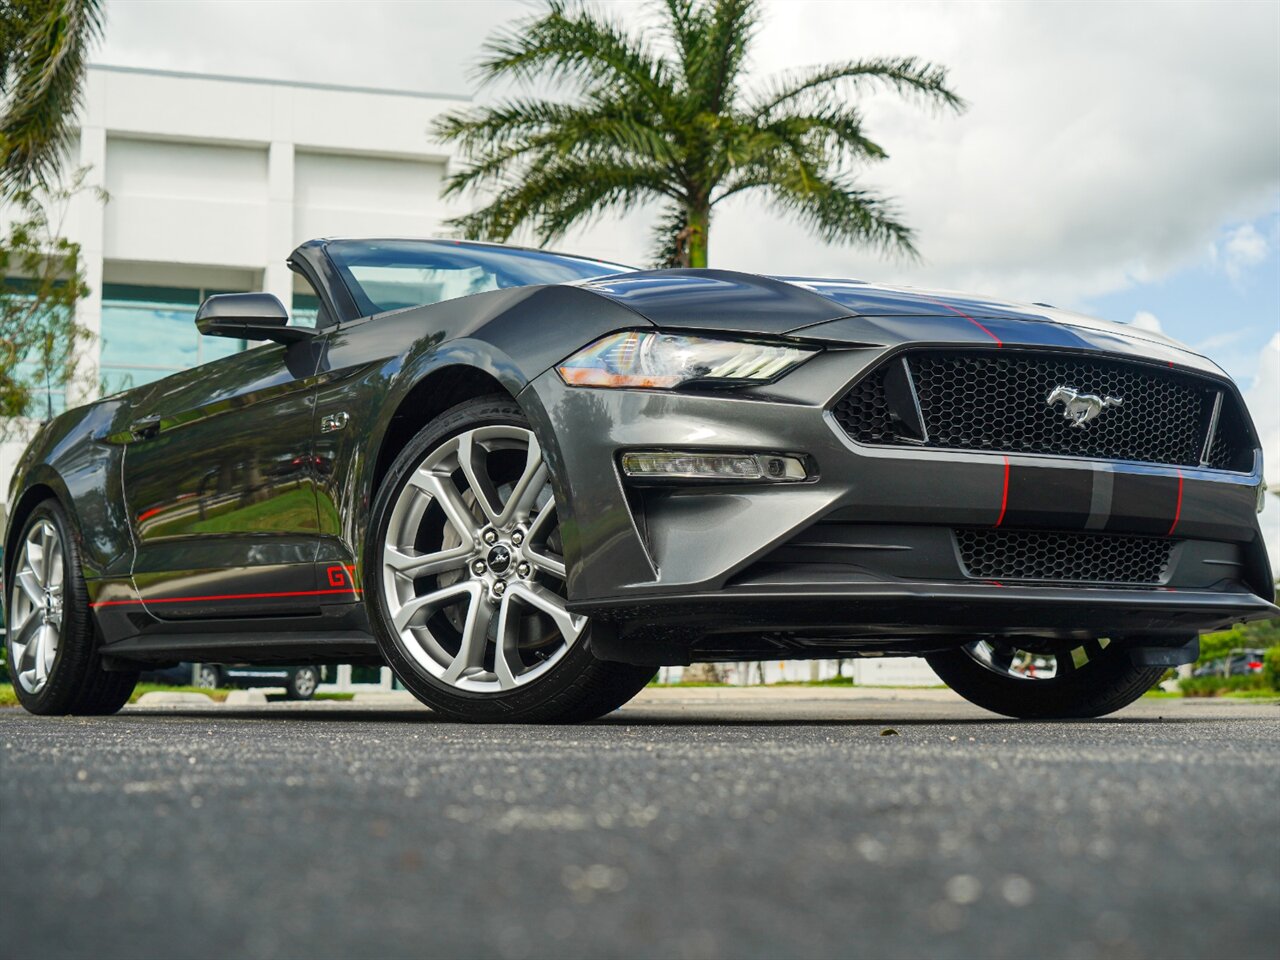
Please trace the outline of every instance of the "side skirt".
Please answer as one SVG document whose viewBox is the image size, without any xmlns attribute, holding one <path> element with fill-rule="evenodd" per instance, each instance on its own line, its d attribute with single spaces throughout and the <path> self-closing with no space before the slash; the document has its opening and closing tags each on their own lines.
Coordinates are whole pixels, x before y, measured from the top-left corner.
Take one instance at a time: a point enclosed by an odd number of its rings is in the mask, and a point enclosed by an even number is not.
<svg viewBox="0 0 1280 960">
<path fill-rule="evenodd" d="M 242 632 L 152 634 L 111 645 L 103 661 L 107 669 L 130 669 L 139 664 L 189 661 L 308 664 L 317 663 L 383 663 L 376 642 L 369 634 L 358 631 L 340 631 L 329 633 L 258 633 L 248 637 Z"/>
</svg>

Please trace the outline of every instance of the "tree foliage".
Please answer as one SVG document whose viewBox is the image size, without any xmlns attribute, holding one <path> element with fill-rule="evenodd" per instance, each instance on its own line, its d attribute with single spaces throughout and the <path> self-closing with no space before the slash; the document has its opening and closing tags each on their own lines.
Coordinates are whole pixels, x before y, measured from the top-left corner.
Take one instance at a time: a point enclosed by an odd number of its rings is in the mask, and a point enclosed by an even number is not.
<svg viewBox="0 0 1280 960">
<path fill-rule="evenodd" d="M 440 118 L 436 135 L 459 146 L 471 164 L 448 178 L 446 196 L 475 191 L 487 199 L 481 207 L 451 222 L 467 237 L 506 240 L 521 225 L 530 225 L 541 243 L 553 241 L 575 224 L 651 201 L 663 206 L 654 244 L 659 262 L 705 267 L 712 209 L 730 197 L 747 192 L 759 193 L 774 210 L 795 218 L 828 242 L 854 242 L 910 256 L 916 255 L 912 230 L 899 219 L 894 201 L 860 185 L 855 172 L 889 155 L 866 131 L 855 97 L 872 89 L 886 89 L 936 108 L 960 112 L 965 102 L 948 87 L 946 68 L 911 57 L 857 60 L 794 71 L 754 85 L 747 81 L 748 56 L 761 22 L 760 0 L 652 0 L 652 28 L 639 38 L 606 15 L 567 0 L 550 0 L 542 12 L 490 38 L 478 68 L 481 80 L 535 83 L 562 93 L 564 98 L 518 95 Z"/>
<path fill-rule="evenodd" d="M 62 237 L 61 224 L 50 220 L 49 211 L 64 210 L 73 195 L 82 189 L 82 174 L 73 177 L 72 186 L 37 197 L 29 192 L 20 192 L 13 197 L 10 212 L 14 215 L 6 236 L 0 239 L 0 343 L 0 421 L 12 430 L 15 418 L 48 416 L 52 409 L 51 392 L 76 385 L 87 375 L 78 362 L 92 334 L 76 321 L 75 305 L 87 292 L 82 275 L 79 246 Z"/>
<path fill-rule="evenodd" d="M 10 200 L 35 188 L 53 186 L 75 135 L 74 115 L 79 104 L 89 50 L 101 35 L 103 21 L 101 0 L 0 0 L 0 197 Z"/>
</svg>

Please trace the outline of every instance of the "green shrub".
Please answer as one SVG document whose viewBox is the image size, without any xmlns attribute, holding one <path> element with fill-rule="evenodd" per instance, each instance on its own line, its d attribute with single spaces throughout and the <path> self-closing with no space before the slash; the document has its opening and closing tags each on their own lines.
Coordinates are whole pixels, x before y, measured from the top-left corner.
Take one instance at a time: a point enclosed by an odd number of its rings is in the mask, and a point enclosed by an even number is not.
<svg viewBox="0 0 1280 960">
<path fill-rule="evenodd" d="M 1270 689 L 1280 691 L 1280 645 L 1275 645 L 1266 650 L 1264 657 L 1264 664 L 1263 675 Z"/>
<path fill-rule="evenodd" d="M 1238 691 L 1265 691 L 1271 689 L 1261 672 L 1247 675 L 1187 677 L 1179 681 L 1179 690 L 1185 697 L 1210 697 Z"/>
</svg>

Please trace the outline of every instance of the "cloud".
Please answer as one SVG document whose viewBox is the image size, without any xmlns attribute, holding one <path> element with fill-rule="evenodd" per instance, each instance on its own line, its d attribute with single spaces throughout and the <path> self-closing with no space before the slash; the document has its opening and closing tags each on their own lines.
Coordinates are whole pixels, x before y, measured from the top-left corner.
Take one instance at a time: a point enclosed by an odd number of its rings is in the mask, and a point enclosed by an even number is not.
<svg viewBox="0 0 1280 960">
<path fill-rule="evenodd" d="M 1155 314 L 1147 311 L 1138 311 L 1130 322 L 1135 328 L 1159 333 L 1163 332 L 1160 320 Z"/>
<path fill-rule="evenodd" d="M 1089 298 L 1164 276 L 1184 265 L 1199 264 L 1224 223 L 1239 223 L 1275 209 L 1280 192 L 1280 120 L 1273 94 L 1280 86 L 1280 4 L 1118 3 L 1088 5 L 1024 3 L 834 2 L 774 0 L 754 49 L 753 78 L 804 65 L 868 56 L 914 54 L 949 66 L 954 87 L 973 104 L 965 116 L 936 116 L 889 94 L 862 97 L 867 133 L 890 152 L 890 159 L 859 172 L 860 182 L 898 199 L 904 219 L 916 229 L 923 263 L 903 263 L 864 250 L 828 246 L 748 193 L 719 210 L 710 239 L 713 264 L 744 269 L 857 277 L 975 290 L 1078 307 Z M 310 5 L 302 22 L 293 3 L 192 0 L 181 4 L 109 0 L 107 35 L 99 61 L 464 93 L 473 90 L 468 71 L 486 35 L 532 9 L 518 2 L 456 3 L 334 2 Z M 589 250 L 606 243 L 608 255 L 644 262 L 652 211 L 646 209 L 575 233 L 559 246 Z M 1243 269 L 1257 253 L 1257 240 L 1240 229 L 1223 243 L 1223 257 Z M 641 30 L 648 15 L 644 4 L 611 4 L 606 8 Z M 351 50 L 378 51 L 376 56 L 351 56 Z"/>
<path fill-rule="evenodd" d="M 1246 269 L 1261 263 L 1268 257 L 1269 249 L 1267 240 L 1250 222 L 1237 228 L 1230 233 L 1223 247 L 1222 260 L 1224 271 L 1233 282 L 1239 282 L 1242 274 Z"/>
</svg>

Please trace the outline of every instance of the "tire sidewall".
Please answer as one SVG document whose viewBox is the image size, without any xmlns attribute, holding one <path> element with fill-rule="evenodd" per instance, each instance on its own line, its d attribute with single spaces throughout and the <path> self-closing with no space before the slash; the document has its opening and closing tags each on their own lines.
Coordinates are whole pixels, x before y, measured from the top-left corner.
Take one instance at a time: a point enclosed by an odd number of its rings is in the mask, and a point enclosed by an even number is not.
<svg viewBox="0 0 1280 960">
<path fill-rule="evenodd" d="M 81 573 L 79 548 L 76 533 L 66 512 L 57 500 L 49 499 L 38 504 L 27 517 L 17 542 L 21 548 L 32 528 L 42 520 L 52 523 L 61 541 L 63 550 L 63 622 L 53 663 L 45 687 L 36 694 L 26 692 L 18 678 L 18 666 L 14 659 L 11 616 L 7 618 L 5 633 L 6 656 L 10 671 L 10 680 L 20 703 L 29 711 L 36 714 L 55 714 L 65 712 L 75 695 L 76 676 L 68 663 L 72 658 L 86 656 L 85 646 L 92 646 L 93 630 L 88 607 L 87 589 Z M 12 592 L 12 581 L 5 585 Z M 15 556 L 14 571 L 18 560 Z"/>
<path fill-rule="evenodd" d="M 927 656 L 928 664 L 952 690 L 984 709 L 1019 719 L 1081 719 L 1101 716 L 1122 708 L 1140 697 L 1165 672 L 1163 667 L 1151 668 L 1132 665 L 1122 645 L 1112 645 L 1104 650 L 1104 656 L 1087 663 L 1066 677 L 1037 680 L 1004 676 L 985 667 L 960 648 Z"/>
<path fill-rule="evenodd" d="M 370 621 L 383 657 L 404 686 L 419 699 L 440 712 L 462 720 L 519 720 L 522 714 L 542 708 L 571 689 L 582 672 L 599 662 L 590 652 L 586 630 L 552 669 L 532 683 L 505 692 L 487 693 L 465 691 L 447 686 L 420 666 L 400 649 L 383 594 L 381 556 L 394 503 L 414 470 L 432 449 L 466 430 L 497 424 L 531 429 L 529 422 L 514 399 L 494 396 L 460 403 L 434 420 L 403 449 L 389 469 L 375 499 L 364 552 L 363 584 Z"/>
</svg>

